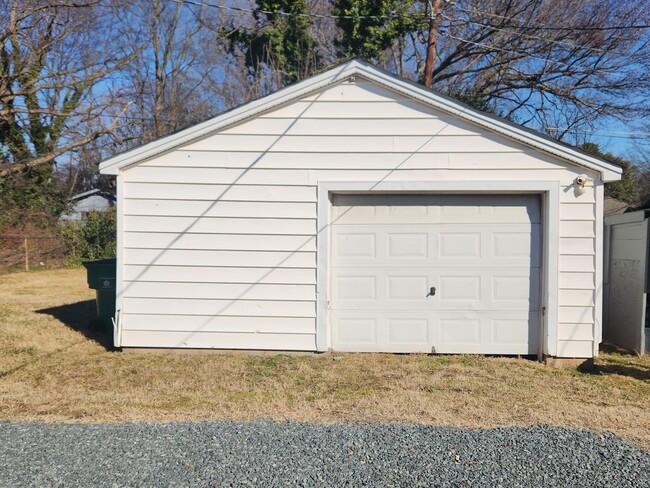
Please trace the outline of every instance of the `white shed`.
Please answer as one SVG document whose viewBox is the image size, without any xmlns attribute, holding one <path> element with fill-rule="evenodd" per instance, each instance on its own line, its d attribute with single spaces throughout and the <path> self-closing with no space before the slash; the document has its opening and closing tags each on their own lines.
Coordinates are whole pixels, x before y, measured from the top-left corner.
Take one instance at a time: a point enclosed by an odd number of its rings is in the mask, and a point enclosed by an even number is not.
<svg viewBox="0 0 650 488">
<path fill-rule="evenodd" d="M 319 351 L 357 351 L 518 354 L 587 358 L 597 355 L 601 329 L 603 182 L 619 179 L 622 169 L 530 130 L 479 111 L 362 62 L 354 60 L 197 125 L 102 162 L 100 172 L 117 176 L 118 206 L 117 347 L 202 348 Z"/>
</svg>

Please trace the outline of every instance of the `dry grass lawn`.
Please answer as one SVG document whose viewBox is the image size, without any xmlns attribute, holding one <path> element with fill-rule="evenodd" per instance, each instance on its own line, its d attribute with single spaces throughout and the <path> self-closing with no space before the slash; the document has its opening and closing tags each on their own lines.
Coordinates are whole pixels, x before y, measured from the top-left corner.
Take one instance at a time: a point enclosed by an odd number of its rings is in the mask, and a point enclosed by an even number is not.
<svg viewBox="0 0 650 488">
<path fill-rule="evenodd" d="M 609 430 L 650 449 L 650 357 L 602 353 L 594 371 L 558 370 L 524 359 L 462 356 L 351 354 L 333 356 L 239 355 L 159 353 L 124 353 L 107 350 L 101 343 L 106 340 L 89 326 L 94 314 L 94 292 L 87 288 L 83 268 L 0 275 L 0 419 L 83 422 L 150 421 L 192 421 L 208 419 L 267 419 L 327 422 L 388 421 L 483 427 L 543 424 Z"/>
</svg>

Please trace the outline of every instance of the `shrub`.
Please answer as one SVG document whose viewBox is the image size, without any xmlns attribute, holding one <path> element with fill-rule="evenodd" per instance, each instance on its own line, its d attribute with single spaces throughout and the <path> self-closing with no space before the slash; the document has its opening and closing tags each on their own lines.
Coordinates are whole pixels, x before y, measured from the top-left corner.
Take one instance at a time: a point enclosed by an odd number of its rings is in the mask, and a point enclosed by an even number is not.
<svg viewBox="0 0 650 488">
<path fill-rule="evenodd" d="M 69 264 L 78 265 L 84 261 L 112 258 L 116 256 L 116 212 L 114 208 L 102 212 L 89 212 L 86 222 L 71 222 L 63 223 L 59 226 L 58 233 L 66 246 Z"/>
</svg>

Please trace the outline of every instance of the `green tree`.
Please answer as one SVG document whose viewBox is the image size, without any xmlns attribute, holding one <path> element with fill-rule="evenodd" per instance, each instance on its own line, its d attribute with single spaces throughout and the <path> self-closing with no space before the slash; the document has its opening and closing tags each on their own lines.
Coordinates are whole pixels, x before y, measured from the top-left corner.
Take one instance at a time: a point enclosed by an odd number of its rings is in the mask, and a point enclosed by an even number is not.
<svg viewBox="0 0 650 488">
<path fill-rule="evenodd" d="M 229 52 L 236 55 L 243 54 L 245 63 L 252 76 L 262 76 L 265 70 L 271 72 L 275 78 L 275 85 L 268 89 L 275 89 L 305 78 L 321 67 L 322 58 L 317 49 L 317 44 L 309 32 L 310 24 L 305 0 L 259 0 L 253 12 L 254 26 L 250 28 L 229 26 L 230 33 L 226 37 Z"/>
<path fill-rule="evenodd" d="M 593 143 L 585 143 L 578 147 L 593 155 L 620 166 L 623 168 L 621 180 L 607 183 L 605 185 L 605 195 L 630 204 L 638 203 L 640 198 L 640 190 L 637 181 L 637 168 L 631 161 L 615 155 L 611 153 L 603 152 L 597 144 Z"/>
<path fill-rule="evenodd" d="M 422 12 L 417 9 L 419 3 L 414 0 L 388 0 L 384 1 L 370 0 L 335 0 L 333 8 L 333 14 L 339 16 L 335 22 L 341 31 L 341 36 L 337 41 L 338 55 L 344 57 L 359 57 L 369 61 L 384 62 L 387 50 L 397 44 L 403 48 L 405 44 L 405 38 L 408 34 L 423 28 L 427 24 Z"/>
</svg>

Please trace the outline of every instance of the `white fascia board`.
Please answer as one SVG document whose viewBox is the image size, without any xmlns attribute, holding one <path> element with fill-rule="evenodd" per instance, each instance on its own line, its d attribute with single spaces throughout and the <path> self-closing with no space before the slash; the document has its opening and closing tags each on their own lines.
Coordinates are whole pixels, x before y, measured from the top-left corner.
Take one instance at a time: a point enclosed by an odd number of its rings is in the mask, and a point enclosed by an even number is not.
<svg viewBox="0 0 650 488">
<path fill-rule="evenodd" d="M 359 75 L 395 91 L 450 114 L 578 165 L 600 173 L 602 181 L 614 181 L 620 179 L 622 171 L 620 167 L 582 153 L 564 145 L 556 143 L 516 125 L 496 118 L 437 94 L 414 83 L 378 69 L 367 63 L 357 60 L 352 60 L 325 72 L 287 87 L 267 96 L 239 107 L 214 118 L 108 159 L 99 164 L 100 173 L 116 175 L 120 169 L 190 142 L 231 125 L 350 77 Z"/>
</svg>

